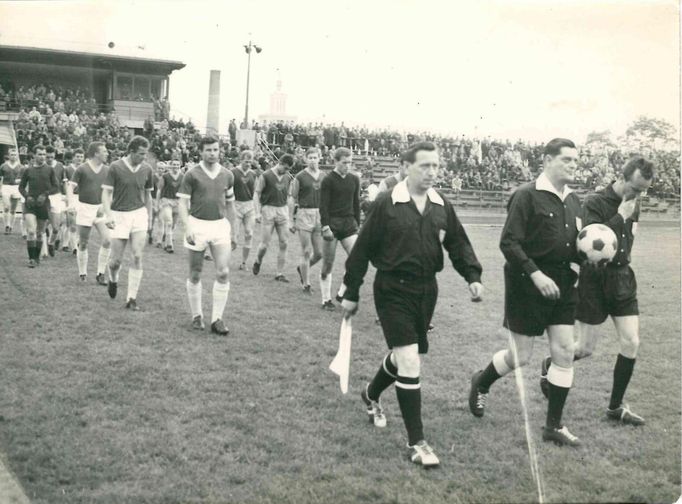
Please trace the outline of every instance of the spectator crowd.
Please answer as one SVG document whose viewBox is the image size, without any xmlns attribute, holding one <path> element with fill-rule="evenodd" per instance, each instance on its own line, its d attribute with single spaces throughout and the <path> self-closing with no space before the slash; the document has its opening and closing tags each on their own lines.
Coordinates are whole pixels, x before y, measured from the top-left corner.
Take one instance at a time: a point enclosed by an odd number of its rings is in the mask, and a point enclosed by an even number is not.
<svg viewBox="0 0 682 504">
<path fill-rule="evenodd" d="M 254 150 L 259 167 L 266 170 L 283 152 L 293 154 L 296 160 L 293 172 L 305 168 L 304 156 L 306 147 L 317 146 L 321 150 L 323 166 L 333 164 L 333 150 L 338 147 L 348 147 L 363 159 L 362 168 L 364 172 L 371 170 L 377 159 L 397 157 L 408 145 L 418 140 L 432 141 L 438 145 L 441 157 L 441 169 L 437 184 L 455 189 L 498 190 L 507 191 L 524 182 L 534 179 L 542 169 L 542 145 L 520 140 L 516 141 L 436 135 L 428 132 L 405 132 L 332 124 L 282 122 L 254 122 L 247 125 L 257 133 L 258 143 Z M 114 111 L 105 111 L 86 88 L 41 84 L 17 88 L 11 92 L 0 81 L 0 103 L 16 107 L 19 113 L 14 123 L 17 143 L 22 161 L 27 162 L 35 145 L 53 145 L 59 159 L 95 140 L 105 142 L 112 160 L 122 156 L 133 132 L 120 124 Z M 152 154 L 159 162 L 177 158 L 185 164 L 199 160 L 198 142 L 202 133 L 190 122 L 169 117 L 170 107 L 167 100 L 155 100 L 156 118 L 145 121 L 143 134 L 150 140 Z M 580 147 L 580 163 L 575 175 L 577 184 L 589 189 L 602 187 L 612 180 L 629 155 L 629 148 L 592 143 Z M 647 149 L 643 154 L 654 160 L 657 166 L 657 178 L 649 194 L 667 197 L 678 197 L 680 189 L 680 152 Z M 236 164 L 241 147 L 237 141 L 238 124 L 233 118 L 228 127 L 228 134 L 220 138 L 224 165 Z M 245 129 L 247 124 L 241 123 L 238 128 Z"/>
</svg>

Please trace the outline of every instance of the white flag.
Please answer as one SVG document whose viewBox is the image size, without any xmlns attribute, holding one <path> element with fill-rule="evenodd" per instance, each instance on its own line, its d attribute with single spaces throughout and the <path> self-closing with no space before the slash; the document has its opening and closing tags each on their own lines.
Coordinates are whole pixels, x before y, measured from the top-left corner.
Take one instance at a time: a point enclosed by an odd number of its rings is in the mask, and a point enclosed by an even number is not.
<svg viewBox="0 0 682 504">
<path fill-rule="evenodd" d="M 339 336 L 339 345 L 337 353 L 333 360 L 329 366 L 330 370 L 339 376 L 340 387 L 343 394 L 347 394 L 349 382 L 350 360 L 351 351 L 352 329 L 351 317 L 342 320 Z"/>
</svg>

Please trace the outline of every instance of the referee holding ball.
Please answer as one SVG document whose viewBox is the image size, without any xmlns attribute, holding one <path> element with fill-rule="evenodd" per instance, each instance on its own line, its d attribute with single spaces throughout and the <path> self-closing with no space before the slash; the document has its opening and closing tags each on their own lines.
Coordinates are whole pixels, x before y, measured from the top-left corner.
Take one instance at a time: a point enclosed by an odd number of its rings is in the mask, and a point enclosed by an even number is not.
<svg viewBox="0 0 682 504">
<path fill-rule="evenodd" d="M 376 375 L 361 393 L 371 419 L 376 427 L 385 427 L 386 421 L 380 402 L 380 394 L 395 382 L 398 401 L 407 432 L 411 461 L 424 467 L 437 467 L 440 461 L 424 438 L 421 414 L 420 355 L 428 351 L 427 330 L 436 305 L 438 290 L 435 274 L 443 269 L 443 247 L 447 251 L 454 268 L 467 280 L 473 300 L 480 300 L 483 288 L 480 282 L 482 270 L 469 240 L 451 204 L 432 187 L 439 164 L 439 155 L 434 143 L 423 142 L 412 145 L 405 154 L 408 175 L 391 190 L 380 195 L 371 209 L 347 260 L 344 283 L 347 287 L 342 304 L 346 318 L 358 310 L 359 291 L 370 260 L 377 270 L 374 282 L 375 307 L 390 351 L 383 360 Z"/>
</svg>

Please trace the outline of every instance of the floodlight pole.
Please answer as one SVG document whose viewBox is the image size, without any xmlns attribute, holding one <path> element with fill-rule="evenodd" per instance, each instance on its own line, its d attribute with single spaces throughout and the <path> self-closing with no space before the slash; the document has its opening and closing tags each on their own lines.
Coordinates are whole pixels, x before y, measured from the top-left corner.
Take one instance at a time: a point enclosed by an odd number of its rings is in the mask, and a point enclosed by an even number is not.
<svg viewBox="0 0 682 504">
<path fill-rule="evenodd" d="M 248 55 L 247 60 L 247 74 L 246 93 L 245 114 L 244 121 L 248 129 L 249 103 L 250 77 L 250 73 L 251 53 L 254 48 L 258 54 L 262 50 L 259 46 L 252 44 L 252 41 L 250 39 L 248 46 L 246 44 L 244 47 Z"/>
</svg>

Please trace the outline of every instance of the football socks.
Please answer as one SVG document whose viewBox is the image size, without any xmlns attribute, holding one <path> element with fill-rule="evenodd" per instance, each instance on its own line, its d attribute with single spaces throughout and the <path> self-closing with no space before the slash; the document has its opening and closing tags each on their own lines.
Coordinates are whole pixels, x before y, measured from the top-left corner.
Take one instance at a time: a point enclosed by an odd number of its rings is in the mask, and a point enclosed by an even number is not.
<svg viewBox="0 0 682 504">
<path fill-rule="evenodd" d="M 188 279 L 186 282 L 186 287 L 190 308 L 191 313 L 193 318 L 199 315 L 203 316 L 202 311 L 202 284 L 201 280 L 195 284 Z"/>
<path fill-rule="evenodd" d="M 331 300 L 331 294 L 332 274 L 330 273 L 324 278 L 320 274 L 320 288 L 322 300 L 323 304 L 326 301 Z"/>
<path fill-rule="evenodd" d="M 127 300 L 136 299 L 139 287 L 142 277 L 143 273 L 143 269 L 138 269 L 130 268 L 128 274 L 128 279 Z"/>
<path fill-rule="evenodd" d="M 397 378 L 398 369 L 391 361 L 391 357 L 392 353 L 388 353 L 385 357 L 375 376 L 370 383 L 367 392 L 368 398 L 375 401 L 378 401 L 381 394 L 384 390 L 394 383 Z"/>
<path fill-rule="evenodd" d="M 87 275 L 88 257 L 88 249 L 82 250 L 81 251 L 79 247 L 77 250 L 77 263 L 78 267 L 79 275 Z"/>
<path fill-rule="evenodd" d="M 398 402 L 407 432 L 409 445 L 414 445 L 424 439 L 423 428 L 421 414 L 421 393 L 419 377 L 414 378 L 397 375 L 396 383 L 396 390 Z"/>
<path fill-rule="evenodd" d="M 211 323 L 223 318 L 223 314 L 228 298 L 230 286 L 230 282 L 222 283 L 214 280 L 212 295 L 212 316 Z"/>
<path fill-rule="evenodd" d="M 97 274 L 103 274 L 105 273 L 110 254 L 110 248 L 100 247 L 98 255 Z"/>
<path fill-rule="evenodd" d="M 565 368 L 553 363 L 548 372 L 547 377 L 549 384 L 549 395 L 546 426 L 550 428 L 560 428 L 563 409 L 567 396 L 573 381 L 574 372 L 573 368 Z"/>
<path fill-rule="evenodd" d="M 501 377 L 512 371 L 512 370 L 506 363 L 504 358 L 508 350 L 500 350 L 494 355 L 492 360 L 482 373 L 479 382 L 479 391 L 483 393 L 488 393 L 490 386 Z"/>
<path fill-rule="evenodd" d="M 615 409 L 621 406 L 623 398 L 633 372 L 636 359 L 633 359 L 626 357 L 619 353 L 617 359 L 614 369 L 613 376 L 613 387 L 611 395 L 609 409 Z"/>
</svg>

